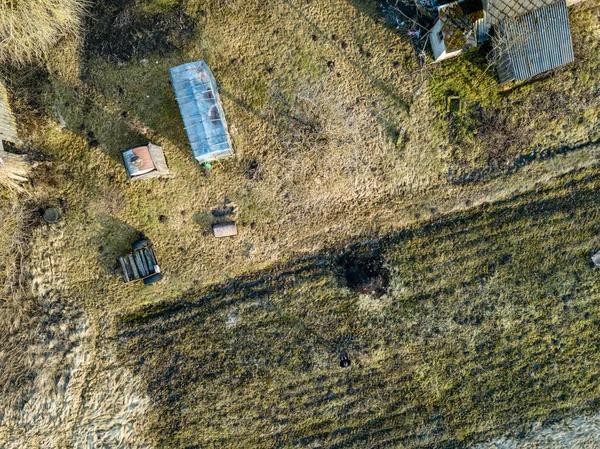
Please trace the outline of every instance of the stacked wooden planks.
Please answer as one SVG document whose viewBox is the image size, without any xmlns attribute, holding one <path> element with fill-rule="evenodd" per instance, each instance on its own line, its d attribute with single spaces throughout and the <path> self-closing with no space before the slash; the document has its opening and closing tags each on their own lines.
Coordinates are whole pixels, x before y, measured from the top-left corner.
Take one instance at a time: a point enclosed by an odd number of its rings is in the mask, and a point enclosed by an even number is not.
<svg viewBox="0 0 600 449">
<path fill-rule="evenodd" d="M 22 141 L 18 138 L 17 131 L 16 122 L 8 101 L 7 91 L 0 80 L 0 140 L 8 141 L 20 145 Z"/>
<path fill-rule="evenodd" d="M 125 282 L 128 282 L 145 278 L 157 272 L 156 267 L 158 266 L 152 246 L 148 246 L 140 249 L 126 256 L 118 258 L 121 269 Z"/>
</svg>

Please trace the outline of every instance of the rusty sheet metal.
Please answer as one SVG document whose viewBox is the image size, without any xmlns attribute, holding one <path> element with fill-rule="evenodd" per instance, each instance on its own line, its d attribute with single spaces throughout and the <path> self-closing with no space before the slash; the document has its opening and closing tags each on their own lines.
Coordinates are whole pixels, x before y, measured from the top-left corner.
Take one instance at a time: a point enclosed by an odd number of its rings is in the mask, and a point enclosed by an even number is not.
<svg viewBox="0 0 600 449">
<path fill-rule="evenodd" d="M 122 154 L 125 167 L 129 176 L 134 177 L 143 175 L 155 169 L 155 166 L 152 160 L 148 146 L 140 146 L 124 150 Z"/>
</svg>

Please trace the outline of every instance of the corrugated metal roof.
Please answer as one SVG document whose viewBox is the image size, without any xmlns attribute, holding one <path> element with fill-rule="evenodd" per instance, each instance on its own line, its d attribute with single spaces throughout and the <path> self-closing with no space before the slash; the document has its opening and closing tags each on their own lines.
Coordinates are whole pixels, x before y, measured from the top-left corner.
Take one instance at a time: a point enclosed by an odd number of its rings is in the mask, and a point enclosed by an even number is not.
<svg viewBox="0 0 600 449">
<path fill-rule="evenodd" d="M 528 13 L 552 4 L 557 0 L 487 0 L 487 13 L 489 17 L 488 21 L 490 26 L 496 25 L 507 19 L 515 18 Z"/>
<path fill-rule="evenodd" d="M 9 105 L 7 93 L 4 85 L 0 81 L 0 140 L 9 141 L 18 144 L 22 143 L 18 137 L 17 132 L 16 122 Z"/>
<path fill-rule="evenodd" d="M 573 61 L 574 57 L 566 5 L 564 0 L 514 19 L 506 20 L 499 25 L 497 41 L 499 45 L 500 57 L 499 65 L 503 69 L 498 71 L 501 83 L 513 79 L 517 81 L 523 80 Z"/>
<path fill-rule="evenodd" d="M 194 157 L 201 162 L 211 161 L 233 155 L 233 150 L 215 79 L 204 60 L 181 65 L 170 69 L 170 75 L 185 127 Z"/>
<path fill-rule="evenodd" d="M 489 29 L 487 21 L 487 13 L 482 18 L 477 20 L 474 25 L 475 27 L 475 32 L 477 45 L 481 44 L 489 39 Z"/>
</svg>

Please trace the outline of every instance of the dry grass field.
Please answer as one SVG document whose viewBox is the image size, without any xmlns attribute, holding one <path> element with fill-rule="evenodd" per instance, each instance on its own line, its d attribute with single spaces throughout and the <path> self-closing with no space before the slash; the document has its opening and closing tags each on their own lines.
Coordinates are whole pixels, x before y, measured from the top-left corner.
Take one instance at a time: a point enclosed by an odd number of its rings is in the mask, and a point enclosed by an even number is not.
<svg viewBox="0 0 600 449">
<path fill-rule="evenodd" d="M 507 437 L 519 442 L 535 422 L 547 423 L 598 410 L 597 325 L 600 319 L 590 254 L 599 248 L 597 218 L 600 121 L 600 28 L 598 7 L 570 12 L 576 62 L 526 84 L 499 88 L 481 48 L 442 65 L 419 66 L 406 36 L 384 25 L 375 2 L 341 0 L 193 1 L 181 0 L 91 2 L 81 38 L 64 37 L 39 66 L 1 69 L 10 91 L 26 151 L 35 165 L 25 192 L 2 190 L 0 242 L 1 298 L 0 363 L 6 367 L 0 426 L 0 447 L 82 447 L 455 447 Z M 200 58 L 206 60 L 217 78 L 237 155 L 204 172 L 192 158 L 168 76 L 169 67 Z M 140 235 L 152 239 L 165 280 L 151 287 L 123 284 L 114 272 L 117 260 Z M 134 183 L 127 181 L 120 157 L 121 148 L 150 141 L 163 147 L 173 177 Z M 234 218 L 240 233 L 235 239 L 214 239 L 210 224 Z M 63 214 L 58 224 L 43 224 L 38 212 L 51 205 Z M 463 110 L 446 113 L 446 96 L 461 96 Z M 339 368 L 339 355 L 347 352 L 354 363 L 347 369 Z M 50 409 L 47 426 L 31 424 Z"/>
<path fill-rule="evenodd" d="M 599 321 L 597 275 L 589 256 L 600 246 L 597 207 L 598 179 L 594 169 L 558 179 L 537 191 L 465 215 L 451 216 L 436 223 L 336 252 L 332 251 L 204 290 L 193 290 L 174 303 L 170 301 L 123 317 L 119 337 L 122 361 L 145 380 L 150 395 L 156 401 L 152 419 L 160 447 L 460 447 L 470 442 L 507 434 L 515 438 L 535 423 L 544 423 L 597 409 L 599 397 L 597 325 Z M 349 353 L 353 363 L 347 370 L 339 367 L 339 354 Z"/>
</svg>

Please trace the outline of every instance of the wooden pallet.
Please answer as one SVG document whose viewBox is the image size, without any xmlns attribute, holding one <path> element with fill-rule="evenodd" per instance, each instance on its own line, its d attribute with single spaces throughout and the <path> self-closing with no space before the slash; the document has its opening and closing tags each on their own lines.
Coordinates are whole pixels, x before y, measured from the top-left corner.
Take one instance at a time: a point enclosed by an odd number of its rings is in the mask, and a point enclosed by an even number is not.
<svg viewBox="0 0 600 449">
<path fill-rule="evenodd" d="M 156 268 L 158 265 L 154 252 L 151 246 L 148 246 L 135 251 L 128 255 L 127 256 L 119 257 L 118 260 L 125 282 L 129 282 L 146 278 L 156 273 L 157 273 Z"/>
</svg>

